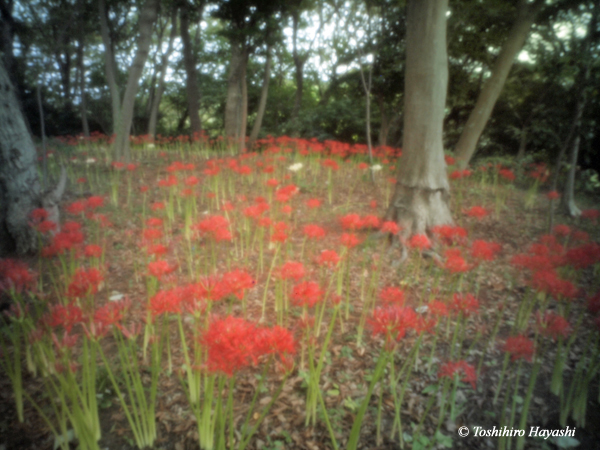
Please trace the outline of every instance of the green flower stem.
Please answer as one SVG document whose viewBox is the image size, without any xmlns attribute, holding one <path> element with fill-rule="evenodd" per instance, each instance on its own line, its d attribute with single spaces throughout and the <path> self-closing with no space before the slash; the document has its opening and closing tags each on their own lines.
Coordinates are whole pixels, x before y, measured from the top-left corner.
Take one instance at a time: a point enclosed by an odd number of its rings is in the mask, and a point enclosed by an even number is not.
<svg viewBox="0 0 600 450">
<path fill-rule="evenodd" d="M 276 262 L 277 258 L 281 245 L 277 243 L 275 251 L 272 262 L 268 273 L 266 282 L 265 283 L 263 299 L 262 306 L 262 312 L 260 321 L 262 322 L 265 320 L 266 306 L 267 297 L 269 284 Z"/>
</svg>

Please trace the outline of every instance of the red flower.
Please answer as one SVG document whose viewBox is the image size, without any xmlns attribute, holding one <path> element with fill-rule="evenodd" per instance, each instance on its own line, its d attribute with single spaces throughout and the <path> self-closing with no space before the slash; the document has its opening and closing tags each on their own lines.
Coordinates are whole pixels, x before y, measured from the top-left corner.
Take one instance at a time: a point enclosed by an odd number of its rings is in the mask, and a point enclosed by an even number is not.
<svg viewBox="0 0 600 450">
<path fill-rule="evenodd" d="M 130 306 L 130 302 L 126 301 L 119 301 L 117 302 L 109 302 L 97 309 L 94 315 L 94 322 L 100 325 L 100 328 L 107 328 L 114 325 L 119 326 L 123 318 L 125 310 Z"/>
<path fill-rule="evenodd" d="M 161 218 L 151 217 L 146 220 L 146 226 L 149 228 L 161 228 L 163 225 L 163 221 Z"/>
<path fill-rule="evenodd" d="M 562 237 L 566 237 L 570 235 L 571 233 L 571 229 L 568 225 L 560 224 L 554 227 L 552 231 L 556 235 Z"/>
<path fill-rule="evenodd" d="M 392 304 L 398 306 L 403 306 L 405 299 L 405 292 L 398 288 L 390 286 L 385 288 L 380 292 L 379 296 L 383 303 L 388 304 Z"/>
<path fill-rule="evenodd" d="M 503 346 L 503 350 L 511 354 L 511 360 L 515 361 L 519 359 L 524 359 L 531 362 L 534 352 L 534 342 L 522 335 L 516 335 L 518 336 L 509 337 L 506 341 L 505 345 Z"/>
<path fill-rule="evenodd" d="M 306 281 L 298 284 L 292 289 L 291 298 L 293 304 L 297 306 L 305 306 L 310 308 L 321 301 L 323 298 L 323 292 L 315 281 Z"/>
<path fill-rule="evenodd" d="M 311 209 L 315 209 L 320 207 L 321 205 L 321 200 L 314 198 L 306 201 L 306 205 Z"/>
<path fill-rule="evenodd" d="M 430 314 L 436 317 L 444 317 L 448 316 L 448 308 L 446 304 L 440 301 L 436 300 L 432 300 L 429 304 L 428 306 L 428 310 Z"/>
<path fill-rule="evenodd" d="M 592 266 L 600 262 L 600 245 L 593 243 L 589 243 L 584 245 L 570 249 L 566 252 L 566 262 L 577 269 L 581 269 Z"/>
<path fill-rule="evenodd" d="M 19 293 L 26 289 L 28 289 L 32 286 L 34 279 L 26 264 L 20 261 L 13 259 L 0 259 L 0 292 L 9 292 L 14 291 Z"/>
<path fill-rule="evenodd" d="M 242 270 L 237 269 L 230 272 L 225 273 L 222 278 L 222 282 L 228 286 L 230 293 L 236 297 L 240 300 L 242 300 L 245 294 L 245 291 L 255 286 L 255 280 L 247 272 Z"/>
<path fill-rule="evenodd" d="M 360 242 L 359 238 L 355 235 L 351 233 L 343 233 L 340 240 L 341 240 L 341 244 L 349 249 L 353 248 L 359 244 Z"/>
<path fill-rule="evenodd" d="M 414 328 L 417 318 L 416 314 L 412 308 L 395 306 L 394 307 L 380 308 L 375 309 L 372 317 L 369 321 L 373 331 L 374 336 L 381 334 L 385 336 L 388 349 L 392 347 L 393 341 L 397 342 L 405 336 L 407 329 Z"/>
<path fill-rule="evenodd" d="M 427 236 L 423 234 L 415 234 L 409 239 L 408 243 L 407 243 L 409 247 L 418 249 L 421 251 L 425 249 L 427 249 L 431 247 L 431 242 Z"/>
<path fill-rule="evenodd" d="M 321 162 L 321 166 L 326 167 L 332 170 L 337 170 L 339 169 L 339 165 L 338 164 L 335 160 L 329 159 L 325 159 Z"/>
<path fill-rule="evenodd" d="M 482 219 L 488 215 L 489 213 L 486 209 L 480 206 L 474 206 L 469 209 L 469 210 L 465 211 L 466 216 L 474 217 L 481 220 Z"/>
<path fill-rule="evenodd" d="M 349 214 L 342 217 L 341 216 L 339 220 L 343 229 L 353 231 L 358 230 L 361 226 L 361 219 L 358 214 L 352 213 L 354 214 Z"/>
<path fill-rule="evenodd" d="M 317 240 L 320 239 L 324 238 L 326 234 L 325 230 L 321 227 L 317 225 L 311 224 L 304 226 L 303 230 L 305 235 L 309 238 Z"/>
<path fill-rule="evenodd" d="M 49 215 L 47 210 L 43 208 L 38 208 L 33 210 L 30 214 L 30 218 L 36 223 L 42 222 L 46 220 L 47 220 Z"/>
<path fill-rule="evenodd" d="M 455 163 L 455 158 L 451 157 L 453 156 L 445 155 L 445 161 L 448 167 L 449 166 L 453 166 Z"/>
<path fill-rule="evenodd" d="M 594 209 L 586 209 L 588 210 L 583 210 L 581 213 L 581 217 L 590 220 L 594 223 L 596 223 L 598 218 L 600 217 L 600 210 Z"/>
<path fill-rule="evenodd" d="M 161 260 L 156 261 L 148 263 L 148 270 L 150 275 L 160 280 L 161 280 L 163 276 L 171 273 L 178 268 L 175 266 L 170 266 L 167 261 Z"/>
<path fill-rule="evenodd" d="M 399 225 L 395 222 L 391 221 L 384 221 L 382 225 L 380 230 L 385 233 L 389 233 L 395 235 L 399 233 L 400 229 Z"/>
<path fill-rule="evenodd" d="M 76 271 L 71 282 L 68 287 L 67 292 L 67 296 L 71 298 L 82 298 L 88 295 L 93 295 L 97 293 L 101 282 L 104 280 L 99 270 L 95 268 L 91 268 L 87 270 L 81 268 Z"/>
<path fill-rule="evenodd" d="M 102 206 L 103 206 L 104 201 L 103 197 L 97 196 L 92 196 L 87 199 L 87 200 L 85 205 L 88 210 L 94 210 Z"/>
<path fill-rule="evenodd" d="M 457 313 L 461 313 L 465 316 L 468 316 L 472 314 L 477 314 L 479 311 L 479 301 L 471 294 L 462 294 L 456 293 L 453 295 L 453 299 L 450 305 L 450 310 L 451 310 Z"/>
<path fill-rule="evenodd" d="M 600 313 L 600 291 L 593 296 L 589 298 L 587 303 L 587 307 L 590 312 L 590 313 L 595 314 Z"/>
<path fill-rule="evenodd" d="M 70 214 L 77 215 L 83 213 L 85 210 L 85 202 L 81 201 L 75 201 L 66 207 L 66 211 Z"/>
<path fill-rule="evenodd" d="M 321 265 L 325 265 L 331 268 L 337 266 L 340 260 L 339 254 L 333 250 L 323 250 L 320 255 L 317 259 L 317 264 Z"/>
<path fill-rule="evenodd" d="M 554 270 L 542 270 L 544 271 L 539 271 L 534 274 L 531 283 L 532 287 L 539 292 L 543 292 L 557 299 L 561 299 L 562 298 L 572 300 L 577 296 L 578 292 L 574 285 L 569 281 L 560 279 Z"/>
<path fill-rule="evenodd" d="M 570 326 L 568 321 L 563 317 L 551 311 L 546 311 L 543 316 L 538 312 L 536 315 L 536 321 L 540 334 L 555 340 L 560 336 L 566 338 L 570 332 Z"/>
<path fill-rule="evenodd" d="M 53 329 L 60 326 L 64 328 L 67 333 L 70 333 L 73 327 L 77 324 L 83 322 L 83 314 L 81 309 L 76 305 L 71 303 L 66 306 L 60 305 L 51 305 L 48 312 L 44 317 L 43 322 Z"/>
<path fill-rule="evenodd" d="M 102 247 L 98 246 L 100 245 L 90 244 L 91 245 L 86 245 L 84 249 L 84 253 L 86 257 L 92 257 L 99 258 L 101 257 L 103 252 Z"/>
<path fill-rule="evenodd" d="M 488 242 L 480 240 L 474 240 L 471 249 L 471 254 L 473 258 L 488 261 L 492 261 L 495 257 L 497 252 L 499 252 L 502 248 L 500 244 L 493 242 Z"/>
<path fill-rule="evenodd" d="M 560 194 L 556 191 L 551 191 L 547 193 L 547 198 L 551 200 L 555 200 L 559 198 L 560 198 Z"/>
<path fill-rule="evenodd" d="M 462 376 L 461 381 L 470 383 L 474 390 L 476 387 L 476 383 L 477 377 L 476 372 L 474 366 L 468 364 L 466 361 L 462 360 L 462 361 L 444 363 L 439 370 L 438 377 L 441 378 L 448 377 L 446 378 L 454 379 L 455 375 L 462 372 Z"/>
<path fill-rule="evenodd" d="M 303 264 L 300 262 L 289 261 L 280 266 L 278 274 L 280 279 L 289 279 L 291 278 L 297 281 L 305 276 L 305 270 Z"/>
<path fill-rule="evenodd" d="M 162 202 L 154 202 L 151 206 L 151 210 L 154 211 L 161 210 L 165 209 L 165 204 Z"/>
<path fill-rule="evenodd" d="M 142 237 L 143 236 L 144 241 L 153 241 L 161 238 L 163 234 L 162 230 L 157 228 L 148 228 L 143 231 Z"/>
<path fill-rule="evenodd" d="M 445 251 L 446 260 L 443 267 L 451 273 L 464 273 L 470 270 L 473 266 L 468 265 L 463 257 L 462 257 L 460 249 L 452 248 Z"/>
<path fill-rule="evenodd" d="M 509 169 L 500 169 L 498 173 L 499 175 L 509 181 L 514 181 L 516 178 L 515 174 Z"/>
<path fill-rule="evenodd" d="M 288 225 L 282 221 L 274 224 L 270 240 L 272 242 L 278 242 L 282 243 L 286 241 L 288 237 L 286 233 L 288 229 Z"/>
<path fill-rule="evenodd" d="M 181 306 L 187 292 L 185 287 L 178 287 L 168 290 L 161 290 L 150 299 L 149 307 L 152 315 L 154 317 L 165 314 L 177 314 L 181 313 Z"/>
<path fill-rule="evenodd" d="M 431 231 L 440 238 L 443 243 L 447 245 L 451 245 L 462 242 L 467 236 L 467 231 L 463 228 L 458 226 L 444 225 L 435 226 Z"/>
<path fill-rule="evenodd" d="M 192 228 L 200 231 L 204 234 L 206 234 L 212 237 L 218 242 L 224 240 L 231 240 L 232 238 L 231 232 L 229 230 L 229 221 L 225 217 L 217 215 L 212 215 L 203 220 L 199 223 L 193 226 Z"/>
</svg>

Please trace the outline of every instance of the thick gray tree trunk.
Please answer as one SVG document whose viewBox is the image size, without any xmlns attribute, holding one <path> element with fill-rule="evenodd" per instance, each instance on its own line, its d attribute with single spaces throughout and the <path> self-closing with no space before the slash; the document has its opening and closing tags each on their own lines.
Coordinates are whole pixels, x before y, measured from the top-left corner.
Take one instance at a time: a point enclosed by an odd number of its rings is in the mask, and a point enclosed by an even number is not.
<svg viewBox="0 0 600 450">
<path fill-rule="evenodd" d="M 116 62 L 114 56 L 114 52 L 113 45 L 110 38 L 108 23 L 108 19 L 105 0 L 98 0 L 101 35 L 104 47 L 105 65 L 105 69 L 107 81 L 111 98 L 112 116 L 112 130 L 113 134 L 116 133 L 121 106 L 121 100 L 116 76 L 117 72 Z"/>
<path fill-rule="evenodd" d="M 411 0 L 408 5 L 407 28 L 407 41 L 403 156 L 400 160 L 395 193 L 386 215 L 388 219 L 396 220 L 402 228 L 404 237 L 414 234 L 422 234 L 428 232 L 433 226 L 453 223 L 448 204 L 449 192 L 449 185 L 444 158 L 442 139 L 444 112 L 446 100 L 448 73 L 446 42 L 446 15 L 448 8 L 448 0 Z"/>
<path fill-rule="evenodd" d="M 29 227 L 29 215 L 32 210 L 40 206 L 40 184 L 36 166 L 37 157 L 34 145 L 26 125 L 12 84 L 4 67 L 4 63 L 0 59 L 0 255 L 15 251 L 19 254 L 24 254 L 34 251 L 37 247 L 37 238 L 34 230 Z"/>
<path fill-rule="evenodd" d="M 152 34 L 153 25 L 156 20 L 159 0 L 146 0 L 143 8 L 140 14 L 139 25 L 139 33 L 137 43 L 137 47 L 133 62 L 129 70 L 129 74 L 118 122 L 117 131 L 114 145 L 115 159 L 121 160 L 130 161 L 129 135 L 133 118 L 135 99 L 144 65 L 148 57 Z"/>
<path fill-rule="evenodd" d="M 172 26 L 168 45 L 166 52 L 161 55 L 161 66 L 158 78 L 158 85 L 154 96 L 152 100 L 148 130 L 148 135 L 154 138 L 156 134 L 156 130 L 159 108 L 165 88 L 165 79 L 169 56 L 172 52 L 173 46 L 177 31 L 177 10 L 175 9 L 172 16 L 171 25 Z"/>
<path fill-rule="evenodd" d="M 188 107 L 188 112 L 190 120 L 190 128 L 191 134 L 201 132 L 201 120 L 199 115 L 200 101 L 200 92 L 198 86 L 195 58 L 191 39 L 189 33 L 189 27 L 188 12 L 184 6 L 180 11 L 180 17 L 181 37 L 183 45 L 183 49 L 184 65 L 186 73 L 186 88 Z"/>
<path fill-rule="evenodd" d="M 477 143 L 490 117 L 496 102 L 502 90 L 514 60 L 522 49 L 537 15 L 544 5 L 544 0 L 537 0 L 530 5 L 526 0 L 521 0 L 517 20 L 509 32 L 508 37 L 501 50 L 495 62 L 491 75 L 484 84 L 473 110 L 470 115 L 457 144 L 455 150 L 458 168 L 462 169 L 466 168 L 476 150 Z"/>
<path fill-rule="evenodd" d="M 225 112 L 225 135 L 231 141 L 235 142 L 239 151 L 244 148 L 246 131 L 247 117 L 247 111 L 246 72 L 248 57 L 248 52 L 244 43 L 236 42 L 232 41 L 231 48 L 232 52 L 228 78 L 228 85 Z"/>
<path fill-rule="evenodd" d="M 248 150 L 252 149 L 254 143 L 257 139 L 262 125 L 262 122 L 266 108 L 271 71 L 272 54 L 272 46 L 268 44 L 267 50 L 266 61 L 260 100 L 256 118 L 253 125 L 248 144 Z"/>
</svg>

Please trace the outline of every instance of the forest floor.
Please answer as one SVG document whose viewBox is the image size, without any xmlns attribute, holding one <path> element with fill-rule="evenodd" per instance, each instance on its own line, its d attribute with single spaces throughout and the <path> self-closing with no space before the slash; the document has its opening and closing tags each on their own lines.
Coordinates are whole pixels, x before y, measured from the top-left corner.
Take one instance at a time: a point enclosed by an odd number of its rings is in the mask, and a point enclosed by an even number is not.
<svg viewBox="0 0 600 450">
<path fill-rule="evenodd" d="M 102 145 L 67 149 L 71 189 L 61 217 L 82 223 L 86 244 L 98 243 L 103 249 L 102 281 L 93 299 L 98 307 L 125 296 L 132 302 L 125 320 L 144 324 L 152 282 L 163 291 L 235 269 L 243 269 L 256 281 L 244 293 L 245 308 L 234 296 L 212 304 L 211 317 L 237 316 L 260 326 L 280 323 L 294 333 L 296 344 L 295 366 L 285 381 L 282 374 L 270 369 L 250 421 L 256 420 L 283 380 L 283 388 L 247 448 L 256 449 L 333 449 L 333 435 L 339 448 L 345 447 L 384 345 L 384 337 L 374 334 L 372 315 L 376 308 L 409 307 L 423 317 L 432 318 L 431 301 L 440 300 L 449 310 L 430 331 L 410 331 L 394 345 L 394 372 L 409 371 L 393 386 L 390 364 L 374 391 L 362 422 L 358 449 L 428 448 L 487 449 L 516 446 L 514 439 L 501 443 L 498 437 L 473 436 L 477 426 L 486 431 L 504 426 L 518 430 L 534 366 L 540 367 L 527 413 L 527 434 L 532 426 L 553 430 L 576 427 L 575 440 L 527 438 L 526 449 L 568 448 L 578 442 L 580 449 L 600 449 L 599 379 L 595 365 L 599 330 L 588 307 L 600 286 L 599 261 L 575 270 L 567 252 L 600 241 L 600 230 L 594 220 L 568 218 L 556 213 L 555 223 L 568 225 L 546 239 L 550 202 L 543 191 L 529 191 L 531 180 L 520 175 L 515 183 L 498 175 L 500 168 L 495 166 L 452 181 L 451 206 L 457 226 L 466 231 L 466 237 L 432 236 L 434 257 L 424 257 L 413 247 L 402 263 L 402 246 L 390 246 L 369 216 L 383 217 L 393 189 L 394 160 L 382 155 L 372 184 L 362 156 L 334 157 L 338 170 L 322 164 L 324 156 L 288 152 L 282 143 L 280 150 L 242 157 L 213 158 L 213 154 L 173 149 L 160 154 L 159 149 L 134 150 L 135 168 L 119 170 L 102 163 Z M 199 428 L 183 388 L 185 357 L 174 313 L 169 319 L 170 354 L 164 351 L 156 401 L 157 437 L 152 449 L 184 450 L 199 448 Z M 274 310 L 275 298 L 293 285 L 272 277 L 286 261 L 303 262 L 306 280 L 318 281 L 324 293 L 319 301 L 329 302 L 341 293 L 340 313 L 333 317 L 334 306 L 327 304 L 319 336 L 310 341 L 303 332 L 303 308 L 290 306 L 282 316 Z M 25 400 L 23 424 L 18 422 L 10 378 L 0 377 L 0 450 L 56 448 L 57 441 L 31 401 Z M 121 450 L 136 448 L 130 427 L 111 382 L 100 364 L 96 387 L 102 433 L 99 448 Z M 72 276 L 65 275 L 57 256 L 26 261 L 43 278 L 36 290 L 37 300 L 49 305 L 65 303 Z M 327 414 L 319 406 L 316 425 L 305 426 L 308 365 L 302 349 L 313 343 L 318 361 L 330 323 L 334 332 L 325 352 L 319 382 Z M 259 371 L 250 365 L 236 374 L 232 411 L 235 425 L 240 428 L 260 381 Z M 212 245 L 207 235 L 186 238 L 185 214 L 188 198 L 195 199 L 190 214 L 193 225 L 218 214 L 228 218 L 232 239 Z M 576 292 L 569 295 L 534 280 L 536 272 L 514 262 L 516 254 L 554 257 L 551 272 L 575 285 Z M 542 336 L 536 321 L 537 311 L 559 313 L 571 324 L 569 337 L 558 340 Z M 285 243 L 272 239 L 273 226 L 262 234 L 256 220 L 243 212 L 259 198 L 270 207 L 262 216 L 287 225 Z M 596 373 L 587 382 L 585 419 L 568 417 L 561 425 L 560 416 L 582 380 L 595 366 Z M 44 377 L 24 371 L 24 388 L 50 418 L 51 410 Z M 103 196 L 104 204 L 96 210 L 110 221 L 97 228 L 93 219 L 67 212 L 74 202 L 84 202 L 91 196 Z M 505 362 L 506 339 L 517 334 L 536 344 L 532 358 Z M 476 380 L 470 384 L 466 370 L 453 378 L 439 377 L 446 362 L 462 360 L 476 371 Z M 501 245 L 492 261 L 480 261 L 472 253 L 476 239 Z M 566 349 L 560 396 L 550 392 L 558 348 Z M 154 259 L 166 261 L 174 271 L 159 281 L 150 275 L 148 265 Z M 161 233 L 152 244 L 143 238 L 150 216 L 162 219 Z M 344 262 L 328 269 L 316 263 L 323 250 L 335 250 Z M 325 236 L 314 241 L 305 239 L 304 226 L 313 223 L 325 229 Z M 116 359 L 115 338 L 109 335 L 101 341 L 110 362 Z M 456 306 L 455 293 L 462 299 L 473 293 L 479 304 L 462 310 Z M 400 387 L 405 391 L 399 405 L 403 443 L 393 423 Z M 391 286 L 402 290 L 404 299 L 382 299 L 380 293 Z M 340 240 L 344 233 L 356 235 L 360 244 L 346 251 Z M 75 264 L 80 268 L 94 266 L 94 260 L 80 255 Z M 162 243 L 166 252 L 149 257 L 148 247 Z M 278 196 L 275 190 L 292 184 L 298 187 Z M 471 207 L 482 207 L 486 212 L 479 219 Z M 471 433 L 465 438 L 457 433 L 466 425 Z M 321 205 L 313 209 L 306 202 L 318 199 Z M 265 184 L 271 178 L 279 181 L 277 188 Z M 358 214 L 362 224 L 350 225 L 356 219 L 349 214 Z M 454 417 L 450 418 L 449 402 L 455 403 Z M 175 176 L 176 184 L 158 183 Z M 74 349 L 73 360 L 81 358 L 81 350 Z M 340 267 L 348 271 L 337 283 Z M 190 320 L 185 320 L 186 333 L 191 333 Z M 169 221 L 169 201 L 175 212 Z M 447 404 L 440 422 L 441 403 Z M 77 324 L 75 334 L 85 335 Z M 176 160 L 192 166 L 173 165 Z"/>
</svg>

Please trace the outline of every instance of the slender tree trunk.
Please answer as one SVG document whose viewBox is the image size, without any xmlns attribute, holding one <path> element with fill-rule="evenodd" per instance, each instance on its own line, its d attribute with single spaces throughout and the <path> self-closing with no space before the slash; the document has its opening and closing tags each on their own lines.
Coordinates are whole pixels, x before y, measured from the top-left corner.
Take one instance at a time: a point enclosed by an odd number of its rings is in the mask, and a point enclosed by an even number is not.
<svg viewBox="0 0 600 450">
<path fill-rule="evenodd" d="M 577 206 L 575 202 L 574 190 L 575 182 L 575 176 L 577 169 L 578 156 L 580 145 L 580 133 L 578 132 L 574 140 L 571 150 L 569 171 L 568 173 L 564 191 L 562 198 L 562 204 L 567 214 L 571 217 L 577 217 L 581 215 L 581 211 Z"/>
<path fill-rule="evenodd" d="M 266 61 L 260 100 L 256 118 L 254 122 L 248 144 L 248 149 L 252 149 L 254 143 L 257 139 L 262 125 L 262 122 L 266 108 L 270 80 L 272 56 L 272 46 L 268 44 L 267 50 Z"/>
<path fill-rule="evenodd" d="M 238 42 L 232 42 L 232 56 L 229 71 L 227 96 L 225 110 L 225 133 L 226 137 L 235 142 L 238 147 L 244 140 L 246 132 L 245 125 L 245 117 L 247 117 L 247 111 L 244 111 L 244 97 L 246 81 L 247 51 L 245 44 Z"/>
<path fill-rule="evenodd" d="M 131 66 L 129 70 L 129 74 L 118 123 L 117 134 L 114 144 L 115 156 L 118 160 L 124 158 L 126 162 L 130 161 L 129 135 L 133 118 L 135 98 L 143 68 L 148 56 L 151 41 L 153 25 L 157 17 L 157 12 L 159 0 L 146 0 L 140 16 L 139 25 L 139 33 L 137 43 L 137 49 Z"/>
<path fill-rule="evenodd" d="M 82 130 L 85 137 L 89 137 L 90 135 L 89 125 L 87 117 L 87 105 L 85 87 L 85 75 L 84 52 L 84 39 L 83 35 L 80 35 L 79 43 L 77 53 L 77 61 L 79 76 L 79 80 L 80 104 L 80 112 L 82 124 Z"/>
<path fill-rule="evenodd" d="M 119 120 L 119 116 L 121 108 L 121 103 L 118 85 L 117 82 L 117 71 L 116 62 L 114 56 L 113 46 L 110 37 L 108 23 L 108 19 L 105 0 L 98 0 L 100 21 L 101 36 L 104 47 L 105 67 L 106 76 L 111 98 L 112 114 L 112 130 L 114 135 L 117 131 L 117 125 Z"/>
<path fill-rule="evenodd" d="M 462 169 L 466 168 L 475 152 L 477 143 L 491 115 L 492 111 L 506 81 L 514 60 L 522 48 L 529 34 L 531 28 L 538 13 L 546 3 L 542 0 L 536 0 L 533 4 L 529 4 L 524 0 L 520 0 L 519 15 L 508 36 L 495 62 L 491 75 L 484 84 L 474 108 L 460 137 L 455 149 L 458 167 Z"/>
<path fill-rule="evenodd" d="M 158 79 L 158 85 L 153 99 L 152 104 L 148 129 L 148 134 L 153 140 L 156 134 L 156 130 L 159 108 L 165 88 L 165 79 L 169 56 L 172 52 L 173 46 L 177 31 L 177 11 L 176 8 L 173 12 L 171 24 L 172 26 L 167 51 L 162 55 L 161 62 L 161 67 Z"/>
<path fill-rule="evenodd" d="M 37 237 L 35 231 L 29 227 L 29 213 L 35 208 L 40 206 L 40 184 L 36 167 L 37 158 L 34 145 L 23 118 L 22 112 L 15 93 L 14 88 L 4 67 L 4 62 L 0 60 L 0 254 L 6 254 L 13 251 L 22 254 L 34 251 L 37 247 Z"/>
<path fill-rule="evenodd" d="M 385 108 L 385 103 L 383 95 L 378 95 L 377 99 L 381 117 L 381 123 L 379 131 L 378 140 L 378 146 L 387 146 L 387 140 L 390 128 L 390 119 Z"/>
<path fill-rule="evenodd" d="M 308 55 L 300 55 L 297 48 L 297 35 L 299 23 L 299 12 L 295 11 L 292 15 L 293 21 L 293 52 L 292 52 L 295 69 L 296 91 L 294 104 L 290 118 L 290 121 L 293 125 L 297 119 L 302 105 L 303 89 L 303 69 Z M 297 126 L 294 125 L 294 132 L 297 133 Z"/>
<path fill-rule="evenodd" d="M 444 158 L 442 139 L 444 112 L 446 100 L 448 73 L 446 42 L 446 16 L 448 9 L 448 0 L 410 0 L 408 4 L 407 27 L 407 41 L 405 87 L 404 144 L 403 156 L 400 160 L 395 193 L 386 215 L 388 219 L 396 220 L 402 228 L 404 237 L 414 234 L 422 234 L 430 231 L 433 226 L 453 223 L 448 204 L 449 192 L 449 185 Z"/>
<path fill-rule="evenodd" d="M 527 137 L 528 131 L 526 126 L 524 126 L 521 131 L 519 148 L 518 150 L 517 157 L 517 161 L 521 161 L 523 158 L 525 154 L 527 145 Z"/>
<path fill-rule="evenodd" d="M 189 21 L 187 16 L 188 12 L 184 6 L 180 11 L 180 24 L 181 30 L 180 32 L 183 45 L 183 51 L 184 63 L 186 74 L 186 87 L 188 106 L 188 112 L 190 119 L 190 130 L 192 134 L 201 132 L 201 122 L 199 114 L 200 102 L 200 92 L 198 87 L 197 78 L 195 57 L 191 40 L 189 33 Z"/>
</svg>

